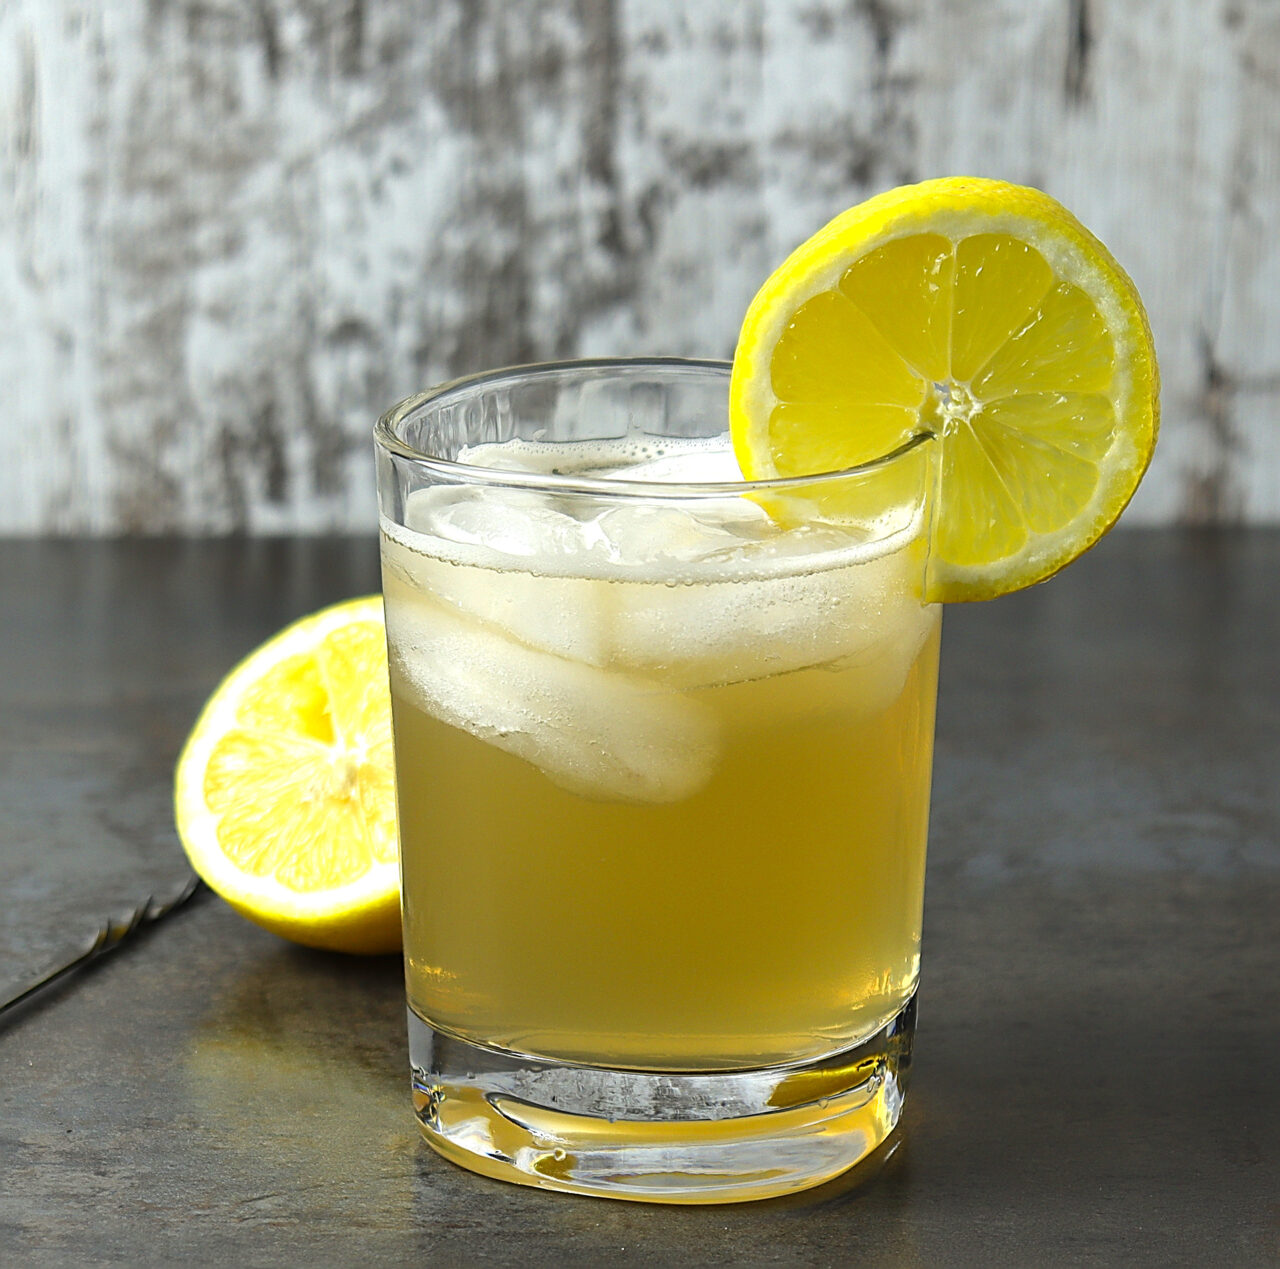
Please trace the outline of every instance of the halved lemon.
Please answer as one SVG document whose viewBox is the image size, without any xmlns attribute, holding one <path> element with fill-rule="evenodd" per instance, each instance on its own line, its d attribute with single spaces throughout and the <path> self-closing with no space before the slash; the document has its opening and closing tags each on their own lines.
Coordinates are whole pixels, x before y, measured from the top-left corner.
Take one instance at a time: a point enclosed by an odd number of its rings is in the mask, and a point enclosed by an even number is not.
<svg viewBox="0 0 1280 1269">
<path fill-rule="evenodd" d="M 292 624 L 253 652 L 228 675 L 203 709 L 178 762 L 174 789 L 177 830 L 193 867 L 210 886 L 247 918 L 289 939 L 312 946 L 351 952 L 388 952 L 400 947 L 399 887 L 389 691 L 382 601 L 376 596 L 339 604 Z"/>
<path fill-rule="evenodd" d="M 1052 574 L 1093 544 L 1119 517 L 1150 462 L 1158 428 L 1158 370 L 1148 322 L 1135 286 L 1100 241 L 1055 200 L 1037 190 L 979 178 L 945 178 L 889 191 L 845 212 L 795 251 L 766 282 L 747 311 L 738 343 L 731 382 L 731 436 L 744 476 L 757 479 L 837 471 L 889 453 L 921 430 L 933 433 L 940 445 L 927 592 L 932 601 L 981 600 L 1027 586 Z"/>
</svg>

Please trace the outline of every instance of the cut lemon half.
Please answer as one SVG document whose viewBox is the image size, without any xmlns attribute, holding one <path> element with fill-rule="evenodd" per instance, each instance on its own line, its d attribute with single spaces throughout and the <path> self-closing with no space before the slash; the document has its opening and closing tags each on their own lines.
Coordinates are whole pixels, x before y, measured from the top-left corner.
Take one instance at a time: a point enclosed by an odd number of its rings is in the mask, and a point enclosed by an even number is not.
<svg viewBox="0 0 1280 1269">
<path fill-rule="evenodd" d="M 1148 322 L 1135 286 L 1104 246 L 1063 207 L 1041 191 L 978 178 L 945 178 L 889 191 L 845 212 L 798 249 L 768 279 L 747 311 L 734 359 L 730 403 L 731 435 L 738 461 L 748 480 L 839 471 L 890 453 L 920 431 L 932 433 L 938 444 L 927 597 L 935 601 L 977 600 L 1019 589 L 1051 575 L 1092 545 L 1119 517 L 1150 462 L 1158 427 L 1158 371 Z"/>
<path fill-rule="evenodd" d="M 336 605 L 291 625 L 252 653 L 227 676 L 204 708 L 178 762 L 175 785 L 176 826 L 190 862 L 205 882 L 247 918 L 289 939 L 312 946 L 350 952 L 388 952 L 400 947 L 399 889 L 389 690 L 382 602 L 377 596 Z"/>
</svg>

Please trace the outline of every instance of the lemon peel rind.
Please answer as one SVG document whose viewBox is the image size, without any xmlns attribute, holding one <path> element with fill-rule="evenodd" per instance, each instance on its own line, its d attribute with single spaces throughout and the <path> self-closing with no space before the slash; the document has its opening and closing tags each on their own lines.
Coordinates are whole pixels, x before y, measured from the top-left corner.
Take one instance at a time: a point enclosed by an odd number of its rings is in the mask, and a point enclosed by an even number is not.
<svg viewBox="0 0 1280 1269">
<path fill-rule="evenodd" d="M 1102 477 L 1093 497 L 1068 524 L 1046 534 L 1029 530 L 1026 546 L 1008 557 L 976 565 L 957 564 L 932 555 L 926 596 L 932 603 L 983 600 L 1046 580 L 1096 543 L 1126 508 L 1150 462 L 1159 428 L 1159 375 L 1149 323 L 1134 283 L 1102 242 L 1059 202 L 1038 190 L 977 177 L 947 177 L 889 190 L 847 210 L 794 250 L 766 281 L 750 305 L 743 322 L 730 383 L 731 436 L 736 457 L 747 480 L 776 477 L 770 457 L 768 419 L 778 400 L 771 389 L 769 361 L 779 337 L 800 305 L 823 291 L 833 290 L 853 261 L 900 237 L 930 232 L 956 241 L 977 233 L 1007 234 L 1029 243 L 1045 258 L 1057 280 L 1075 283 L 1087 292 L 1113 336 L 1117 353 L 1110 394 L 1119 421 L 1110 447 L 1097 464 Z"/>
<path fill-rule="evenodd" d="M 383 625 L 382 599 L 376 595 L 340 602 L 298 620 L 263 643 L 232 668 L 209 697 L 186 742 L 175 767 L 174 796 L 176 829 L 191 863 L 204 882 L 247 919 L 292 941 L 333 950 L 386 953 L 400 947 L 398 861 L 372 862 L 369 869 L 348 884 L 308 892 L 292 890 L 272 875 L 255 876 L 236 868 L 217 844 L 217 816 L 204 801 L 203 780 L 212 752 L 235 723 L 237 704 L 247 687 L 288 656 L 313 652 L 331 631 L 366 620 Z"/>
</svg>

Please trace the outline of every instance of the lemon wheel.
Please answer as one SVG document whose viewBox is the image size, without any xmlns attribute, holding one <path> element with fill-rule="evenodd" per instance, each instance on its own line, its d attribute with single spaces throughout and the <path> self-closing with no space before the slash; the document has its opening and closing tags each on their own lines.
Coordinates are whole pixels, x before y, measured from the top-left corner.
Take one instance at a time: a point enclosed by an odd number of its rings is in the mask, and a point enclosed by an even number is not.
<svg viewBox="0 0 1280 1269">
<path fill-rule="evenodd" d="M 1043 580 L 1083 552 L 1117 520 L 1150 462 L 1158 427 L 1158 372 L 1149 326 L 1135 286 L 1102 244 L 1056 201 L 1040 191 L 977 178 L 945 178 L 889 191 L 845 212 L 794 252 L 760 289 L 744 320 L 733 365 L 730 430 L 741 468 L 752 479 L 838 471 L 886 454 L 923 429 L 940 441 L 928 582 L 930 600 L 981 600 Z"/>
</svg>

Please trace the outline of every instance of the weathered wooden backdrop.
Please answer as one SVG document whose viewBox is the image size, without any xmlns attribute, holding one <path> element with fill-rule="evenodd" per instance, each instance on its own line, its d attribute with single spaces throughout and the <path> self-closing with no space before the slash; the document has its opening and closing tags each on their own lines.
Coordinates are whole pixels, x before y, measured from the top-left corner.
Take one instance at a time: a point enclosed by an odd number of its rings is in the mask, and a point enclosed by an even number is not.
<svg viewBox="0 0 1280 1269">
<path fill-rule="evenodd" d="M 1155 464 L 1127 522 L 1280 520 L 1280 4 L 1272 0 L 88 0 L 0 0 L 0 532 L 324 529 L 372 525 L 370 420 L 397 397 L 454 373 L 546 356 L 640 352 L 729 355 L 743 306 L 775 262 L 835 212 L 883 187 L 931 175 L 966 171 L 1040 185 L 1065 201 L 1112 246 L 1147 298 L 1163 363 L 1165 428 Z"/>
</svg>

